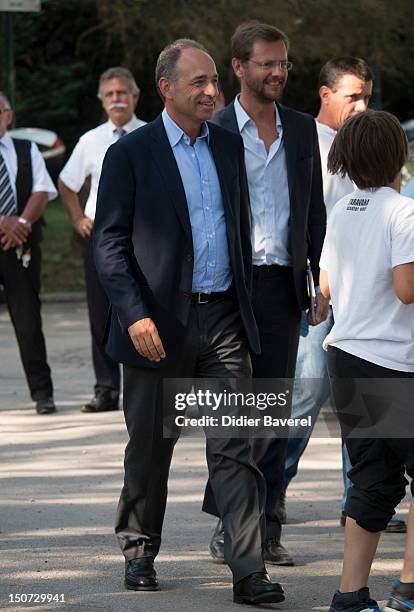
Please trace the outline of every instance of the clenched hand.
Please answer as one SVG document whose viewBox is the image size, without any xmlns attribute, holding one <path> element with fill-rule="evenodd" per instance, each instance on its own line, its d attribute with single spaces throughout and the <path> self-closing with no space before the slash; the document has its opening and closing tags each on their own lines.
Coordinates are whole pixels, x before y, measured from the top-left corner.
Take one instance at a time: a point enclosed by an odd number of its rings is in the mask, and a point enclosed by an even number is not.
<svg viewBox="0 0 414 612">
<path fill-rule="evenodd" d="M 151 318 L 148 317 L 137 321 L 128 328 L 128 331 L 135 348 L 140 355 L 148 359 L 148 360 L 158 362 L 166 356 L 163 345 L 157 330 L 156 326 Z"/>
</svg>

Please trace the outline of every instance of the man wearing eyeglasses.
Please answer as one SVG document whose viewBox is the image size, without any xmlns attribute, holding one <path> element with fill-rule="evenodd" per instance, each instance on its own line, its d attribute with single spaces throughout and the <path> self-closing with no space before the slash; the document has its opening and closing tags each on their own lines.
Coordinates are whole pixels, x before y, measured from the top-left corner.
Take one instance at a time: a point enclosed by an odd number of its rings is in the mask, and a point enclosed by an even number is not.
<svg viewBox="0 0 414 612">
<path fill-rule="evenodd" d="M 53 396 L 53 387 L 50 369 L 47 361 L 45 341 L 42 330 L 41 307 L 39 298 L 41 267 L 41 216 L 48 202 L 58 195 L 46 168 L 45 163 L 36 145 L 26 140 L 13 140 L 7 131 L 13 120 L 13 113 L 7 97 L 0 91 L 0 283 L 3 287 L 9 312 L 15 331 L 24 370 L 32 398 L 35 403 L 37 414 L 50 414 L 56 411 Z"/>
<path fill-rule="evenodd" d="M 232 65 L 241 87 L 241 92 L 234 101 L 215 115 L 215 121 L 224 128 L 240 133 L 243 138 L 252 217 L 253 279 L 253 309 L 259 329 L 262 351 L 261 355 L 251 355 L 254 378 L 294 378 L 300 328 L 301 311 L 310 307 L 306 279 L 307 259 L 309 259 L 315 286 L 318 287 L 319 271 L 319 259 L 325 233 L 326 215 L 323 197 L 321 167 L 316 128 L 313 117 L 279 104 L 292 65 L 287 54 L 289 43 L 285 34 L 273 26 L 256 22 L 249 22 L 238 26 L 232 38 Z M 287 438 L 255 440 L 256 461 L 267 482 L 265 561 L 277 565 L 294 565 L 291 556 L 280 542 L 281 526 L 276 510 L 282 486 L 287 443 Z M 318 291 L 308 319 L 311 325 L 317 325 L 327 317 L 329 304 Z M 218 562 L 223 560 L 223 527 L 219 520 L 210 545 L 211 556 Z M 208 482 L 203 508 L 207 512 L 218 516 L 211 489 Z"/>
</svg>

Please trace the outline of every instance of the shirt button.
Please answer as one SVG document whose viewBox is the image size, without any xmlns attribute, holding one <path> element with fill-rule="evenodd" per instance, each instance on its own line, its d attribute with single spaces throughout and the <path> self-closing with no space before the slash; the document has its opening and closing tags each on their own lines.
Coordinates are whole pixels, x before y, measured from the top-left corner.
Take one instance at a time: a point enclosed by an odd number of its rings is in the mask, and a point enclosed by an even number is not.
<svg viewBox="0 0 414 612">
<path fill-rule="evenodd" d="M 192 262 L 193 261 L 193 257 L 192 254 L 187 254 L 186 259 L 188 262 Z"/>
<path fill-rule="evenodd" d="M 209 211 L 210 209 L 210 207 L 208 206 L 206 206 L 206 211 Z"/>
</svg>

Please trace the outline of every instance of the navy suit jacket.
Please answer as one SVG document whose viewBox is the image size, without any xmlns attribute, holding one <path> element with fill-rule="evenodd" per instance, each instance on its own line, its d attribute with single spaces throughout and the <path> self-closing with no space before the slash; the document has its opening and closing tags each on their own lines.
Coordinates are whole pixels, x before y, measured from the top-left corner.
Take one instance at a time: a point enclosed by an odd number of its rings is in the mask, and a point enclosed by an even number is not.
<svg viewBox="0 0 414 612">
<path fill-rule="evenodd" d="M 125 136 L 109 148 L 104 160 L 98 192 L 97 207 L 93 235 L 95 261 L 99 276 L 111 304 L 105 340 L 108 353 L 116 360 L 131 366 L 161 367 L 174 357 L 174 352 L 186 327 L 190 309 L 194 258 L 191 226 L 185 193 L 180 174 L 160 115 L 156 120 Z M 231 266 L 242 320 L 250 347 L 255 353 L 260 351 L 259 337 L 250 302 L 251 271 L 250 213 L 242 137 L 209 123 L 211 149 L 216 166 L 221 188 Z M 135 349 L 127 331 L 129 326 L 144 317 L 151 317 L 157 326 L 167 357 L 158 363 L 143 359 Z"/>
<path fill-rule="evenodd" d="M 303 311 L 309 307 L 309 300 L 306 277 L 307 258 L 309 258 L 315 283 L 319 283 L 319 262 L 326 229 L 326 211 L 323 195 L 321 165 L 317 133 L 314 117 L 279 104 L 277 104 L 283 126 L 283 136 L 285 148 L 290 202 L 289 233 L 289 244 L 292 257 L 295 289 L 299 306 Z M 213 115 L 213 122 L 235 133 L 239 133 L 238 125 L 233 102 Z"/>
</svg>

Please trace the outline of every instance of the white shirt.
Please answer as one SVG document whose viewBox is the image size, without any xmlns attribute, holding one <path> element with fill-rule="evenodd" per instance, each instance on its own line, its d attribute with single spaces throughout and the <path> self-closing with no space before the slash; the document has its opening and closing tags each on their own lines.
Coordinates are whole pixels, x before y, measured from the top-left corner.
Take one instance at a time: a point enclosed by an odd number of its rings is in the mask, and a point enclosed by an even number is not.
<svg viewBox="0 0 414 612">
<path fill-rule="evenodd" d="M 337 132 L 333 129 L 326 125 L 316 121 L 316 126 L 317 130 L 321 161 L 324 199 L 328 219 L 334 205 L 342 198 L 355 190 L 355 186 L 348 176 L 342 177 L 338 174 L 333 175 L 327 171 L 327 161 L 329 152 Z"/>
<path fill-rule="evenodd" d="M 392 268 L 398 265 L 414 262 L 414 201 L 399 194 L 389 187 L 383 187 L 375 191 L 357 190 L 340 200 L 331 212 L 319 267 L 328 272 L 335 324 L 323 343 L 325 349 L 330 345 L 385 368 L 407 372 L 414 372 L 414 304 L 405 305 L 396 296 L 393 285 Z"/>
<path fill-rule="evenodd" d="M 254 265 L 292 265 L 292 259 L 289 249 L 289 225 L 290 205 L 285 150 L 283 135 L 283 127 L 275 104 L 277 138 L 271 145 L 267 153 L 263 140 L 259 137 L 258 130 L 254 122 L 245 111 L 236 96 L 234 106 L 239 130 L 244 142 L 245 158 L 252 217 L 252 252 Z"/>
<path fill-rule="evenodd" d="M 57 198 L 57 192 L 52 180 L 49 175 L 46 168 L 45 162 L 36 144 L 32 142 L 30 152 L 31 156 L 32 172 L 33 177 L 32 186 L 32 193 L 39 192 L 47 192 L 49 201 Z M 17 154 L 12 139 L 7 132 L 0 139 L 0 149 L 6 165 L 15 199 L 16 201 L 16 185 L 15 187 L 17 172 Z"/>
<path fill-rule="evenodd" d="M 65 166 L 60 173 L 59 177 L 68 188 L 77 193 L 79 192 L 87 177 L 91 176 L 91 188 L 85 208 L 85 215 L 92 219 L 95 217 L 97 193 L 103 160 L 108 148 L 119 139 L 115 131 L 117 128 L 110 119 L 107 122 L 87 132 L 81 136 Z M 121 128 L 128 133 L 146 124 L 145 122 L 139 119 L 134 115 L 130 121 Z"/>
</svg>

